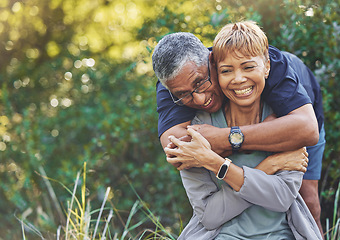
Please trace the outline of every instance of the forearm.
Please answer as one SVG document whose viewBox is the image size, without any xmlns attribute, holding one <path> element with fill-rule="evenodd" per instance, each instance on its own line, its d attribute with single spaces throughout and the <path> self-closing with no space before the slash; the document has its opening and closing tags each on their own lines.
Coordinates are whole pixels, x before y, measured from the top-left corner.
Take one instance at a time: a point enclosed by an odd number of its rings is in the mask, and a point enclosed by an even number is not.
<svg viewBox="0 0 340 240">
<path fill-rule="evenodd" d="M 203 167 L 211 171 L 212 171 L 216 176 L 221 166 L 225 161 L 225 159 L 216 153 L 211 150 L 207 150 L 201 152 L 203 153 L 199 155 L 200 159 L 204 159 L 204 163 L 203 161 L 200 162 Z M 229 166 L 227 173 L 224 179 L 223 180 L 232 187 L 235 191 L 239 191 L 242 186 L 244 182 L 244 176 L 243 169 L 232 163 Z M 195 156 L 196 160 L 199 156 Z"/>
<path fill-rule="evenodd" d="M 219 190 L 213 182 L 212 177 L 206 169 L 202 168 L 195 168 L 181 171 L 182 180 L 193 208 L 201 223 L 209 230 L 214 229 L 238 215 L 253 204 L 258 205 L 273 211 L 283 212 L 287 210 L 296 197 L 302 180 L 302 172 L 281 172 L 277 175 L 273 176 L 269 176 L 261 171 L 245 168 L 245 172 L 238 166 L 231 164 L 226 176 L 223 180 L 239 192 L 234 191 L 227 185 L 222 185 Z M 218 170 L 211 167 L 215 175 Z M 216 215 L 222 216 L 216 219 Z"/>
<path fill-rule="evenodd" d="M 303 173 L 295 171 L 283 171 L 275 175 L 268 175 L 260 171 L 246 167 L 244 167 L 244 171 L 245 179 L 244 184 L 239 192 L 235 193 L 240 197 L 256 205 L 258 205 L 273 211 L 284 212 L 288 210 L 292 203 L 296 198 L 302 182 Z"/>
<path fill-rule="evenodd" d="M 245 137 L 242 146 L 242 150 L 258 150 L 276 152 L 294 150 L 306 146 L 315 145 L 318 141 L 319 136 L 318 133 L 318 127 L 316 118 L 311 104 L 307 104 L 293 111 L 287 115 L 270 121 L 266 121 L 258 124 L 240 127 Z"/>
<path fill-rule="evenodd" d="M 218 190 L 214 184 L 208 171 L 203 168 L 193 168 L 189 170 L 181 171 L 182 180 L 193 208 L 201 223 L 209 230 L 214 229 L 238 215 L 253 204 L 258 205 L 273 211 L 285 212 L 296 198 L 302 179 L 302 172 L 282 172 L 274 176 L 269 176 L 261 171 L 245 168 L 245 172 L 238 166 L 231 164 L 226 176 L 223 180 L 228 184 L 223 186 Z M 209 168 L 216 174 L 218 170 L 211 167 Z M 230 186 L 237 191 L 233 191 L 228 185 Z M 216 215 L 222 216 L 216 219 Z"/>
<path fill-rule="evenodd" d="M 262 171 L 269 175 L 272 175 L 281 170 L 292 171 L 300 171 L 304 173 L 306 172 L 308 164 L 308 154 L 305 147 L 301 148 L 294 151 L 290 151 L 273 154 L 269 156 L 257 165 L 255 169 L 261 170 Z"/>
<path fill-rule="evenodd" d="M 294 150 L 306 146 L 314 145 L 318 142 L 319 134 L 317 121 L 311 104 L 307 104 L 291 112 L 287 115 L 279 118 L 272 118 L 268 121 L 267 119 L 263 122 L 256 124 L 239 127 L 244 135 L 244 141 L 240 150 L 258 150 L 263 151 L 278 152 Z M 213 150 L 220 155 L 228 156 L 222 153 L 233 150 L 228 140 L 228 137 L 230 132 L 230 128 L 217 128 L 204 124 L 197 127 L 199 132 L 209 141 Z"/>
<path fill-rule="evenodd" d="M 240 197 L 236 196 L 233 190 L 228 185 L 224 185 L 219 189 L 212 179 L 209 171 L 203 168 L 190 168 L 192 169 L 180 171 L 181 175 L 182 181 L 193 209 L 199 220 L 208 230 L 216 229 L 223 224 L 241 213 L 250 206 L 253 205 Z M 221 217 L 216 218 L 217 214 Z"/>
<path fill-rule="evenodd" d="M 245 200 L 237 195 L 229 186 L 224 184 L 222 185 L 220 190 L 207 198 L 204 214 L 200 220 L 204 227 L 210 230 L 215 229 L 219 227 L 228 221 L 242 213 L 246 209 L 253 205 L 253 204 Z"/>
<path fill-rule="evenodd" d="M 163 133 L 160 138 L 161 146 L 162 144 L 163 150 L 170 142 L 170 141 L 168 137 L 172 135 L 178 138 L 180 138 L 184 136 L 187 136 L 187 131 L 186 127 L 190 124 L 190 121 L 188 121 L 174 126 Z"/>
</svg>

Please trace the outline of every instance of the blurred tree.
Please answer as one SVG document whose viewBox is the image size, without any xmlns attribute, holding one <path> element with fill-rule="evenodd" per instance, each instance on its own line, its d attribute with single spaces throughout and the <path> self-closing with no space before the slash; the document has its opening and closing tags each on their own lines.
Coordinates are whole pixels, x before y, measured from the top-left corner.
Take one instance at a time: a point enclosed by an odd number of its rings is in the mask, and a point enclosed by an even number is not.
<svg viewBox="0 0 340 240">
<path fill-rule="evenodd" d="M 64 219 L 58 212 L 39 171 L 39 166 L 44 168 L 48 176 L 72 188 L 73 182 L 84 161 L 88 162 L 88 179 L 87 186 L 94 208 L 100 204 L 107 185 L 114 189 L 110 198 L 120 210 L 129 210 L 136 198 L 124 176 L 129 178 L 138 192 L 165 225 L 170 227 L 177 234 L 180 228 L 179 217 L 186 223 L 191 215 L 191 209 L 176 170 L 166 162 L 157 137 L 157 119 L 155 95 L 155 78 L 152 70 L 151 53 L 160 38 L 171 32 L 190 31 L 200 38 L 206 46 L 211 46 L 215 35 L 224 24 L 243 19 L 251 19 L 259 22 L 269 37 L 271 45 L 298 54 L 319 78 L 323 87 L 326 115 L 327 147 L 323 178 L 332 185 L 323 186 L 324 204 L 333 196 L 332 188 L 339 177 L 339 157 L 340 147 L 338 142 L 340 125 L 338 83 L 339 67 L 339 3 L 328 0 L 315 2 L 307 1 L 268 0 L 250 1 L 217 1 L 120 0 L 53 0 L 49 1 L 29 0 L 1 0 L 0 5 L 0 177 L 0 211 L 2 215 L 0 235 L 7 239 L 14 239 L 20 232 L 21 226 L 14 216 L 28 219 L 43 232 L 53 232 Z M 53 184 L 54 190 L 65 209 L 69 195 L 57 184 Z M 118 230 L 121 223 L 114 223 Z"/>
</svg>

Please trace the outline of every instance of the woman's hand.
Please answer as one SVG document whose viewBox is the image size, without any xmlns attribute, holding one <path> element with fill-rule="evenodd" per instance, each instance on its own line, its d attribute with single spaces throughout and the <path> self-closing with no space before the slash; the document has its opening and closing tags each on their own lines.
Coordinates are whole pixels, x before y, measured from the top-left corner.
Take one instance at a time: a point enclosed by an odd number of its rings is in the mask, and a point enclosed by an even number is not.
<svg viewBox="0 0 340 240">
<path fill-rule="evenodd" d="M 256 168 L 261 170 L 270 175 L 282 170 L 306 172 L 308 164 L 308 154 L 305 147 L 299 149 L 298 150 L 285 152 L 274 154 L 268 157 L 259 164 Z"/>
<path fill-rule="evenodd" d="M 171 164 L 178 169 L 191 168 L 184 165 L 181 168 L 182 162 L 170 161 L 172 162 L 167 161 Z M 165 146 L 164 151 L 166 151 L 166 149 L 174 149 L 178 147 L 173 143 L 171 142 L 169 143 L 168 143 L 166 147 Z M 191 141 L 191 136 L 186 135 L 181 137 L 180 136 L 179 140 L 187 142 Z M 167 158 L 171 158 L 175 157 L 175 156 L 168 154 L 166 154 Z"/>
<path fill-rule="evenodd" d="M 181 141 L 181 140 L 173 136 L 170 136 L 169 139 L 173 144 L 177 146 L 177 148 L 169 148 L 167 147 L 163 149 L 167 155 L 167 161 L 173 165 L 177 163 L 183 163 L 177 168 L 178 170 L 187 169 L 193 167 L 205 167 L 208 169 L 210 168 L 206 165 L 210 165 L 211 158 L 216 154 L 211 150 L 211 145 L 201 134 L 196 131 L 194 127 L 188 126 L 187 129 L 188 135 L 192 138 L 190 142 Z"/>
</svg>

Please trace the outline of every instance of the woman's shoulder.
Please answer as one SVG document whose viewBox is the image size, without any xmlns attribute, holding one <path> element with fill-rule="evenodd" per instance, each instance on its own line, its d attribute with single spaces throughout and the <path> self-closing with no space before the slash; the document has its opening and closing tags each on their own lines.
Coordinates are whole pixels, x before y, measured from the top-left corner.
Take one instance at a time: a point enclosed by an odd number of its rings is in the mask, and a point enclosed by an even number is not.
<svg viewBox="0 0 340 240">
<path fill-rule="evenodd" d="M 274 113 L 271 107 L 265 102 L 263 103 L 262 112 L 262 117 L 261 122 L 262 122 L 270 115 Z"/>
</svg>

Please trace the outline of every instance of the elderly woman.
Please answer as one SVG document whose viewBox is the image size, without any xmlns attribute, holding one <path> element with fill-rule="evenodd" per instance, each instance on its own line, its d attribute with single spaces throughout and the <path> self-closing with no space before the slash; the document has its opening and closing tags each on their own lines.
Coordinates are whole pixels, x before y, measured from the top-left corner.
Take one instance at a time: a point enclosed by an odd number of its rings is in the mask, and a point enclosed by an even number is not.
<svg viewBox="0 0 340 240">
<path fill-rule="evenodd" d="M 192 136 L 192 142 L 183 142 L 173 136 L 169 138 L 178 148 L 166 148 L 165 152 L 169 155 L 168 161 L 183 161 L 193 157 L 203 168 L 194 168 L 181 171 L 182 180 L 191 204 L 194 210 L 194 215 L 178 239 L 214 239 L 218 240 L 227 239 L 269 239 L 273 240 L 292 239 L 322 239 L 317 226 L 307 207 L 298 192 L 302 181 L 303 173 L 295 171 L 281 171 L 274 175 L 268 175 L 261 171 L 253 168 L 272 153 L 256 151 L 250 153 L 234 152 L 230 157 L 225 159 L 212 151 L 209 142 L 192 127 L 188 127 L 188 134 Z M 264 88 L 266 78 L 270 70 L 270 61 L 268 55 L 268 41 L 264 33 L 255 23 L 247 21 L 226 25 L 215 38 L 213 49 L 213 55 L 216 66 L 220 86 L 225 96 L 229 99 L 219 111 L 211 114 L 199 112 L 192 123 L 207 123 L 219 127 L 233 127 L 235 134 L 230 141 L 238 141 L 238 135 L 237 126 L 255 124 L 263 121 L 272 114 L 270 107 L 261 100 L 261 94 Z M 305 149 L 300 149 L 300 154 L 306 154 Z"/>
</svg>

